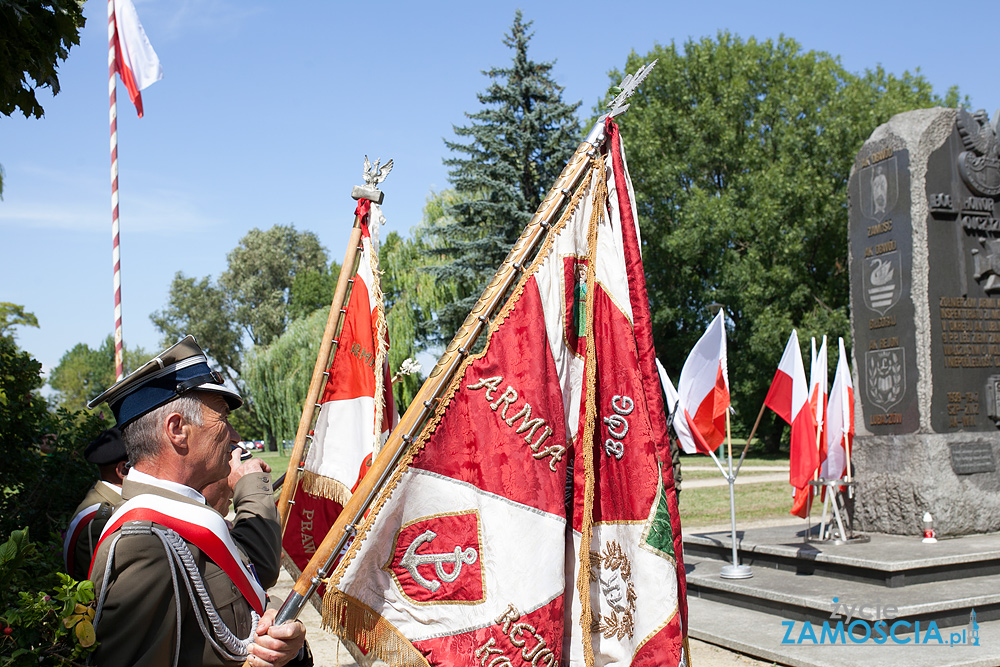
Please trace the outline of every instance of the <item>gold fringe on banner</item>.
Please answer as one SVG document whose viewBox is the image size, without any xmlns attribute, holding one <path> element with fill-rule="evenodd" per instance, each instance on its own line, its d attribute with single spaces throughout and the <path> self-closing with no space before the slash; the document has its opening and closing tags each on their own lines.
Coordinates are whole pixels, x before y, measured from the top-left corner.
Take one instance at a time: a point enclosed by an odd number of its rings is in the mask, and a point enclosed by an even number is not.
<svg viewBox="0 0 1000 667">
<path fill-rule="evenodd" d="M 603 159 L 598 155 L 594 160 L 594 174 L 593 207 L 588 229 L 588 250 L 586 319 L 587 329 L 585 378 L 586 404 L 584 433 L 579 440 L 584 461 L 585 474 L 584 503 L 581 530 L 581 544 L 578 556 L 580 564 L 577 586 L 581 604 L 581 637 L 586 667 L 593 667 L 595 663 L 592 640 L 594 622 L 590 599 L 591 580 L 592 576 L 591 547 L 593 520 L 594 477 L 593 440 L 597 408 L 594 395 L 596 382 L 596 351 L 593 326 L 596 282 L 596 254 L 598 227 L 606 209 L 608 194 Z"/>
<path fill-rule="evenodd" d="M 375 334 L 376 342 L 374 371 L 375 387 L 375 409 L 373 439 L 373 455 L 377 456 L 381 449 L 382 444 L 382 426 L 385 409 L 384 382 L 385 382 L 384 367 L 389 344 L 387 332 L 387 326 L 384 309 L 384 299 L 381 287 L 381 273 L 379 267 L 379 227 L 384 223 L 384 219 L 381 215 L 381 208 L 376 208 L 380 219 L 372 219 L 375 217 L 369 214 L 369 234 L 372 250 L 370 261 L 370 267 L 373 277 L 373 283 L 370 287 L 376 304 L 376 323 Z"/>
<path fill-rule="evenodd" d="M 322 476 L 307 470 L 303 470 L 301 478 L 301 489 L 314 496 L 319 496 L 330 500 L 344 506 L 348 501 L 352 495 L 350 489 L 344 484 L 332 478 Z"/>
<path fill-rule="evenodd" d="M 368 658 L 375 658 L 394 666 L 413 667 L 430 667 L 428 662 L 420 652 L 390 623 L 363 603 L 331 587 L 324 596 L 322 614 L 323 627 L 331 631 L 340 637 L 358 645 Z"/>
</svg>

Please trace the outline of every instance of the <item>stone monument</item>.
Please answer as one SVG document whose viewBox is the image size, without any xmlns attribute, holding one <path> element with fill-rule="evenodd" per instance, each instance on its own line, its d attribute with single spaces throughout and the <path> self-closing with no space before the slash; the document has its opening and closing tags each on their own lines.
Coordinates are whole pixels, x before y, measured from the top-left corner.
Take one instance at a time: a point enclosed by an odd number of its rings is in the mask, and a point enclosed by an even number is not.
<svg viewBox="0 0 1000 667">
<path fill-rule="evenodd" d="M 937 108 L 902 113 L 876 129 L 857 155 L 849 180 L 849 229 L 856 437 L 852 454 L 857 485 L 854 512 L 855 528 L 868 531 L 920 535 L 924 511 L 932 513 L 939 536 L 1000 531 L 1000 474 L 996 465 L 1000 451 L 1000 144 L 997 113 L 992 123 L 985 112 Z"/>
</svg>

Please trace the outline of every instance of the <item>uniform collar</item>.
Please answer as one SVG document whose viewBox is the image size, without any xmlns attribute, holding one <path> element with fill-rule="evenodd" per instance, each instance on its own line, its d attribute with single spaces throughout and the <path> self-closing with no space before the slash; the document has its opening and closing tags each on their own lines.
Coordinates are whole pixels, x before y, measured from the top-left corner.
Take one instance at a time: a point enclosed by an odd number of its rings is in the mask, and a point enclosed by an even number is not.
<svg viewBox="0 0 1000 667">
<path fill-rule="evenodd" d="M 203 504 L 207 504 L 205 498 L 202 494 L 190 487 L 179 483 L 168 480 L 164 480 L 131 468 L 127 474 L 126 478 L 130 481 L 160 488 L 183 496 Z"/>
</svg>

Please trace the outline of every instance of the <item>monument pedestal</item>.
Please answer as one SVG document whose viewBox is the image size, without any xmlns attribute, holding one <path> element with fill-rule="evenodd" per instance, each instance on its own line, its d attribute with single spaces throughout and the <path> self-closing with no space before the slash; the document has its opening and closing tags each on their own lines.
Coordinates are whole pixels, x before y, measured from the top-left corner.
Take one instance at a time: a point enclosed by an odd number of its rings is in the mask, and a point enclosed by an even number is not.
<svg viewBox="0 0 1000 667">
<path fill-rule="evenodd" d="M 852 449 L 857 486 L 854 517 L 858 530 L 920 536 L 924 512 L 932 513 L 940 536 L 1000 531 L 1000 480 L 995 463 L 1000 452 L 1000 264 L 1000 148 L 995 127 L 984 112 L 937 108 L 903 113 L 876 129 L 858 154 L 849 179 L 851 296 L 856 423 L 857 434 Z"/>
</svg>

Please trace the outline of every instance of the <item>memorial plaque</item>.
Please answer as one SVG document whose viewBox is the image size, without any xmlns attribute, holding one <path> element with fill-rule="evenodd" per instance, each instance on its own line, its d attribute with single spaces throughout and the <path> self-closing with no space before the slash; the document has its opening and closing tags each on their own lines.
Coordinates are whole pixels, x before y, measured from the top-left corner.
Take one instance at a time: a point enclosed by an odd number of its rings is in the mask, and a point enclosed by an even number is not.
<svg viewBox="0 0 1000 667">
<path fill-rule="evenodd" d="M 848 183 L 852 334 L 857 436 L 851 453 L 856 474 L 855 520 L 861 530 L 918 536 L 923 513 L 930 510 L 942 535 L 1000 532 L 1000 478 L 995 461 L 1000 444 L 1000 141 L 998 123 L 983 112 L 938 108 L 901 113 L 876 129 L 857 155 Z"/>
<path fill-rule="evenodd" d="M 996 412 L 996 384 L 994 376 L 1000 372 L 1000 226 L 996 196 L 1000 193 L 1000 162 L 996 153 L 996 136 L 985 115 L 958 110 L 954 128 L 945 143 L 930 155 L 927 166 L 926 189 L 930 215 L 928 222 L 930 320 L 932 333 L 931 355 L 934 390 L 931 405 L 931 426 L 935 432 L 996 431 L 998 425 L 989 417 Z"/>
<path fill-rule="evenodd" d="M 912 433 L 919 428 L 916 386 L 917 376 L 914 331 L 914 311 L 911 296 L 911 278 L 913 259 L 910 201 L 909 155 L 907 150 L 896 148 L 888 141 L 866 145 L 859 157 L 859 166 L 848 183 L 851 202 L 850 248 L 854 266 L 861 268 L 852 272 L 852 305 L 855 321 L 854 339 L 860 384 L 857 390 L 863 393 L 861 419 L 874 432 L 892 434 Z"/>
<path fill-rule="evenodd" d="M 992 445 L 987 442 L 971 442 L 967 443 L 954 443 L 950 445 L 951 465 L 956 475 L 966 475 L 985 472 L 990 473 L 996 472 L 996 465 Z"/>
</svg>

